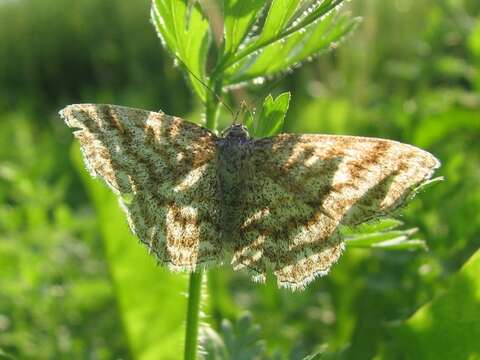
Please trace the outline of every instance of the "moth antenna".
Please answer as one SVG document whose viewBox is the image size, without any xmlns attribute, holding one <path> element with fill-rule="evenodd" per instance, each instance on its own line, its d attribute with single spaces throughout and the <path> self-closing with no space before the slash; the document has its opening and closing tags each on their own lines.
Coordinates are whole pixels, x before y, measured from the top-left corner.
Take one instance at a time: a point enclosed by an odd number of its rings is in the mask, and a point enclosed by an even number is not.
<svg viewBox="0 0 480 360">
<path fill-rule="evenodd" d="M 200 84 L 204 86 L 207 91 L 214 95 L 219 102 L 220 103 L 231 113 L 234 118 L 236 116 L 234 112 L 230 106 L 226 104 L 218 94 L 206 84 L 196 75 L 195 75 L 183 61 L 177 57 L 176 60 L 180 62 L 183 66 Z"/>
<path fill-rule="evenodd" d="M 237 123 L 237 119 L 238 119 L 240 114 L 240 110 L 236 110 L 238 111 L 235 111 L 234 115 L 233 115 L 231 124 L 229 125 L 233 125 Z"/>
<path fill-rule="evenodd" d="M 240 104 L 240 109 L 236 111 L 232 121 L 232 124 L 236 124 L 240 118 L 241 125 L 245 125 L 245 117 L 244 115 L 248 112 L 252 113 L 246 101 L 244 100 L 242 100 Z"/>
</svg>

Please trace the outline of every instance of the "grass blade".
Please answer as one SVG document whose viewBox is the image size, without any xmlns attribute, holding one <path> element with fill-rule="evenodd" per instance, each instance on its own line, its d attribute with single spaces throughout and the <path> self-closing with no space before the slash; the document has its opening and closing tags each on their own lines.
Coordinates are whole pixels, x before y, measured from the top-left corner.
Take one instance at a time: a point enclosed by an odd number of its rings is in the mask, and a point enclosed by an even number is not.
<svg viewBox="0 0 480 360">
<path fill-rule="evenodd" d="M 132 234 L 128 227 L 126 218 L 120 207 L 116 198 L 106 186 L 100 181 L 91 179 L 84 167 L 78 150 L 75 146 L 73 154 L 73 159 L 94 204 L 101 226 L 102 238 L 121 314 L 125 331 L 128 335 L 131 351 L 136 359 L 176 358 L 178 354 L 178 349 L 182 347 L 184 335 L 183 323 L 186 300 L 183 294 L 187 285 L 186 278 L 179 274 L 172 273 L 165 268 L 156 265 L 153 257 L 148 256 L 147 251 Z"/>
</svg>

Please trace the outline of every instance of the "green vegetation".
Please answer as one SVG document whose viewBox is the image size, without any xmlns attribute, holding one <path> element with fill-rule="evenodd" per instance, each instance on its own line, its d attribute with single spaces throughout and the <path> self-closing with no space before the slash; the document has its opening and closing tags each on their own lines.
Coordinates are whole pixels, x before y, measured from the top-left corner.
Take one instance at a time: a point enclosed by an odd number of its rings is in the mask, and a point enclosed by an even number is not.
<svg viewBox="0 0 480 360">
<path fill-rule="evenodd" d="M 181 1 L 156 0 L 152 20 L 168 51 L 163 48 L 149 19 L 150 3 L 132 5 L 128 0 L 83 0 L 67 5 L 57 0 L 12 0 L 0 2 L 0 271 L 0 358 L 180 359 L 183 355 L 188 277 L 160 268 L 131 234 L 114 195 L 100 182 L 88 178 L 70 132 L 55 113 L 68 103 L 103 102 L 159 110 L 200 123 L 204 113 L 208 127 L 219 129 L 231 122 L 231 116 L 198 80 L 202 80 L 218 93 L 233 86 L 245 86 L 223 96 L 238 108 L 240 99 L 256 105 L 258 118 L 247 117 L 247 123 L 259 137 L 285 131 L 379 136 L 414 144 L 433 152 L 444 164 L 439 173 L 447 180 L 423 192 L 406 208 L 400 221 L 386 220 L 345 231 L 349 247 L 329 276 L 317 280 L 301 293 L 278 290 L 272 280 L 261 286 L 226 266 L 208 272 L 202 298 L 204 316 L 200 334 L 206 359 L 302 359 L 312 353 L 326 359 L 416 358 L 421 359 L 480 358 L 480 286 L 479 273 L 480 215 L 480 4 L 474 0 L 453 1 L 449 0 L 400 1 L 356 0 L 345 5 L 340 13 L 327 12 L 343 1 L 325 0 L 293 29 L 287 25 L 299 0 L 274 1 L 257 38 L 245 37 L 265 1 L 227 1 L 224 7 L 226 44 L 217 48 L 207 20 L 196 6 L 190 10 L 189 26 L 179 12 L 188 10 Z M 282 70 L 338 43 L 342 45 L 284 76 Z M 221 13 L 211 0 L 202 8 L 217 25 Z M 265 85 L 253 85 L 251 81 L 266 78 Z M 174 53 L 179 59 L 176 71 L 171 57 Z"/>
</svg>

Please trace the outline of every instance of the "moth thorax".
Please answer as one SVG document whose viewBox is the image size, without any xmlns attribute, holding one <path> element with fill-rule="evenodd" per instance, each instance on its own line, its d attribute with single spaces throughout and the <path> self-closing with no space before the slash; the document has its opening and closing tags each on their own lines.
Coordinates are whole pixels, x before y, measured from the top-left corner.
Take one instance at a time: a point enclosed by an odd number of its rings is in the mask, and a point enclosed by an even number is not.
<svg viewBox="0 0 480 360">
<path fill-rule="evenodd" d="M 232 125 L 223 131 L 222 135 L 225 139 L 226 138 L 249 139 L 250 137 L 247 129 L 244 125 L 240 124 L 232 124 Z"/>
</svg>

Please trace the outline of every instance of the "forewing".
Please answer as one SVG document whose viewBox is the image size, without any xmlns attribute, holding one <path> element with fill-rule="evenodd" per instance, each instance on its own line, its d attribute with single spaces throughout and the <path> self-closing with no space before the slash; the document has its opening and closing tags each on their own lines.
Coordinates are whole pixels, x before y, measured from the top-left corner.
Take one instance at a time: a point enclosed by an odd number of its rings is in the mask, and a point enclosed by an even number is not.
<svg viewBox="0 0 480 360">
<path fill-rule="evenodd" d="M 339 225 L 353 225 L 388 214 L 401 206 L 416 187 L 431 177 L 434 170 L 440 165 L 437 159 L 430 154 L 415 147 L 388 140 L 358 137 L 319 135 L 304 135 L 284 134 L 276 137 L 256 140 L 250 157 L 251 173 L 246 179 L 246 191 L 238 213 L 239 221 L 233 264 L 238 269 L 245 268 L 253 272 L 258 280 L 264 280 L 267 269 L 272 267 L 280 285 L 296 289 L 303 288 L 317 276 L 326 274 L 342 253 L 344 245 L 339 233 Z"/>
<path fill-rule="evenodd" d="M 217 196 L 215 135 L 203 128 L 178 118 L 159 113 L 111 105 L 81 104 L 67 106 L 60 113 L 69 127 L 76 128 L 74 135 L 80 142 L 86 165 L 92 175 L 101 177 L 121 199 L 132 231 L 155 253 L 159 261 L 179 270 L 184 269 L 192 271 L 200 264 L 221 262 L 222 247 L 218 240 L 218 201 Z"/>
</svg>

